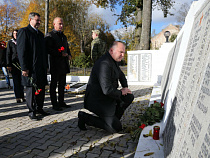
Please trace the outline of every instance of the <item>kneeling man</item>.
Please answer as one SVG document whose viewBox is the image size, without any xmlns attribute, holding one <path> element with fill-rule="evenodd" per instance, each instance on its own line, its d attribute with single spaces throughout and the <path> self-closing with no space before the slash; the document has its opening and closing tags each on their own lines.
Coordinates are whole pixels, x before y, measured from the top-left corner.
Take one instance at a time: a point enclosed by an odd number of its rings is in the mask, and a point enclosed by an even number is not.
<svg viewBox="0 0 210 158">
<path fill-rule="evenodd" d="M 125 45 L 119 41 L 115 41 L 107 53 L 97 60 L 92 70 L 88 83 L 84 100 L 84 107 L 90 111 L 97 115 L 96 117 L 92 115 L 81 111 L 79 111 L 78 116 L 79 120 L 78 123 L 78 127 L 82 130 L 86 130 L 86 125 L 92 126 L 103 129 L 111 133 L 115 133 L 122 130 L 122 125 L 120 119 L 128 106 L 133 102 L 134 96 L 131 91 L 128 87 L 127 81 L 124 74 L 121 70 L 117 63 L 123 59 L 125 52 Z M 118 81 L 123 88 L 119 90 L 118 87 Z"/>
</svg>

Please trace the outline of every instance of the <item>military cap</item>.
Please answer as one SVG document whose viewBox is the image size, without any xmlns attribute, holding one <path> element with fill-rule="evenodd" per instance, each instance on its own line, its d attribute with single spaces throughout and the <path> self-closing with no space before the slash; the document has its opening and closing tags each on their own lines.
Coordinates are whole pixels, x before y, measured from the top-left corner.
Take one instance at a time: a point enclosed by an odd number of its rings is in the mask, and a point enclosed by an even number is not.
<svg viewBox="0 0 210 158">
<path fill-rule="evenodd" d="M 92 30 L 92 32 L 98 35 L 100 34 L 100 31 L 98 30 Z"/>
</svg>

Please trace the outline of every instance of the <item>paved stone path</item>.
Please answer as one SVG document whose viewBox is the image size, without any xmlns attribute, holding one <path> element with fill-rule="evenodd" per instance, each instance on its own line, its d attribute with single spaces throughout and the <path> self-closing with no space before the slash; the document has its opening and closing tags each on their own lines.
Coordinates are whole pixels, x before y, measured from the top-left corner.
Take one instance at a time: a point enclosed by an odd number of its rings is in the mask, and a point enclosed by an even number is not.
<svg viewBox="0 0 210 158">
<path fill-rule="evenodd" d="M 97 157 L 104 158 L 133 158 L 138 141 L 133 141 L 129 132 L 128 131 L 134 127 L 138 121 L 137 117 L 149 103 L 150 95 L 153 87 L 148 86 L 129 86 L 135 96 L 135 100 L 129 107 L 122 118 L 122 122 L 124 129 L 122 132 L 115 134 L 110 134 L 103 130 L 88 126 L 87 125 L 88 131 L 81 131 L 77 126 L 78 120 L 77 116 L 80 109 L 87 111 L 83 107 L 83 96 L 65 93 L 65 102 L 73 107 L 67 108 L 60 112 L 54 111 L 52 108 L 48 92 L 46 94 L 44 110 L 52 114 L 43 118 L 39 121 L 31 121 L 27 115 L 28 110 L 27 109 L 25 103 L 18 104 L 16 103 L 13 90 L 0 89 L 0 158 L 48 158 L 46 157 L 55 158 L 61 158 L 65 157 L 72 158 L 93 158 Z"/>
</svg>

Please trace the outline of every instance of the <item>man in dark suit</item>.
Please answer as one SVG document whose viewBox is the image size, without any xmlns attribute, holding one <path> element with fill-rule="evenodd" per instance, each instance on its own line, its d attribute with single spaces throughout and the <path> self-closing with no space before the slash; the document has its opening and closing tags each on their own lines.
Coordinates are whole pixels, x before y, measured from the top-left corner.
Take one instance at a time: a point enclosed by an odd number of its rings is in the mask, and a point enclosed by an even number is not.
<svg viewBox="0 0 210 158">
<path fill-rule="evenodd" d="M 78 114 L 79 119 L 78 123 L 78 127 L 82 130 L 86 130 L 85 124 L 103 129 L 109 132 L 113 133 L 118 132 L 122 130 L 122 126 L 120 120 L 123 114 L 126 109 L 133 101 L 134 97 L 131 91 L 128 87 L 127 81 L 124 74 L 118 66 L 118 62 L 120 62 L 124 56 L 125 50 L 125 45 L 119 41 L 115 41 L 108 52 L 96 61 L 92 70 L 88 83 L 84 100 L 84 107 L 98 116 L 94 116 L 90 114 L 80 111 Z M 118 81 L 121 83 L 122 89 L 118 89 Z"/>
<path fill-rule="evenodd" d="M 35 120 L 39 120 L 35 113 L 39 113 L 45 116 L 49 114 L 44 111 L 43 112 L 43 108 L 45 93 L 45 86 L 47 83 L 47 54 L 45 50 L 44 40 L 44 36 L 42 32 L 38 30 L 41 21 L 40 16 L 38 13 L 32 12 L 29 15 L 29 25 L 26 27 L 22 28 L 18 31 L 17 38 L 17 49 L 18 57 L 20 64 L 22 72 L 22 82 L 23 86 L 26 86 L 26 100 L 27 106 L 29 110 L 29 115 L 30 119 Z M 38 92 L 38 89 L 42 90 Z M 35 93 L 37 94 L 39 95 L 35 95 Z"/>
<path fill-rule="evenodd" d="M 63 22 L 62 18 L 58 17 L 56 17 L 53 22 L 54 28 L 51 32 L 47 33 L 46 37 L 45 38 L 46 47 L 47 51 L 50 56 L 50 69 L 51 77 L 50 90 L 50 94 L 51 102 L 53 106 L 53 109 L 57 111 L 61 111 L 63 106 L 67 108 L 71 106 L 66 104 L 64 101 L 64 91 L 66 83 L 66 74 L 71 72 L 70 71 L 69 61 L 71 58 L 71 56 L 67 40 L 67 38 L 63 33 L 62 31 L 63 27 Z M 57 102 L 56 89 L 58 83 L 58 100 Z"/>
</svg>

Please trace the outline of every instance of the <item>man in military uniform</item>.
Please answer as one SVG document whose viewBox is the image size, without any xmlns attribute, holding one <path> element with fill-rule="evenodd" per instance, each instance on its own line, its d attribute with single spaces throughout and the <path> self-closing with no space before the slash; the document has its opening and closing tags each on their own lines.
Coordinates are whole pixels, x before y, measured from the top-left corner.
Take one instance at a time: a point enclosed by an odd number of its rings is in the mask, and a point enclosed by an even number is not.
<svg viewBox="0 0 210 158">
<path fill-rule="evenodd" d="M 104 54 L 105 54 L 106 50 L 106 44 L 103 40 L 99 38 L 100 31 L 98 30 L 92 30 L 92 35 L 93 41 L 91 43 L 91 59 L 95 64 L 96 60 Z"/>
</svg>

